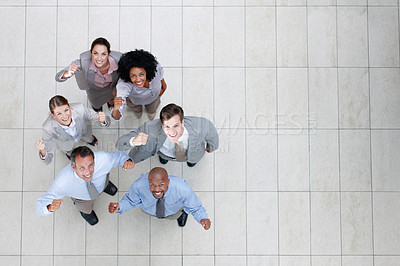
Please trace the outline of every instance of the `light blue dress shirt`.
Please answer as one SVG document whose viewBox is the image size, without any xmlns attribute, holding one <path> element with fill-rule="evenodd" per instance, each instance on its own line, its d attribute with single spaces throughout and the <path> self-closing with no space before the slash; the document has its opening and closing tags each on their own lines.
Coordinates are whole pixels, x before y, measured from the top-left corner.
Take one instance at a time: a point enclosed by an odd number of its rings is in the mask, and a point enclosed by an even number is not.
<svg viewBox="0 0 400 266">
<path fill-rule="evenodd" d="M 165 200 L 165 216 L 169 216 L 175 214 L 183 207 L 185 212 L 192 214 L 196 221 L 200 223 L 200 220 L 209 218 L 206 211 L 198 198 L 194 192 L 184 179 L 173 176 L 167 176 L 170 180 L 168 189 L 164 196 Z M 127 194 L 125 194 L 119 203 L 119 210 L 117 213 L 121 214 L 133 208 L 141 207 L 143 211 L 155 217 L 157 200 L 150 191 L 148 177 L 148 173 L 146 174 L 142 174 L 141 177 L 132 184 Z"/>
<path fill-rule="evenodd" d="M 53 213 L 47 210 L 47 205 L 51 204 L 54 199 L 61 199 L 66 196 L 67 196 L 83 200 L 90 200 L 89 193 L 87 187 L 87 182 L 78 176 L 70 164 L 69 164 L 60 171 L 49 190 L 37 201 L 36 209 L 38 216 L 44 216 Z M 100 151 L 101 152 L 94 152 L 94 159 L 95 163 L 92 181 L 99 193 L 103 191 L 108 174 L 112 168 L 118 166 L 122 167 L 129 158 L 129 156 L 121 151 L 109 153 Z"/>
</svg>

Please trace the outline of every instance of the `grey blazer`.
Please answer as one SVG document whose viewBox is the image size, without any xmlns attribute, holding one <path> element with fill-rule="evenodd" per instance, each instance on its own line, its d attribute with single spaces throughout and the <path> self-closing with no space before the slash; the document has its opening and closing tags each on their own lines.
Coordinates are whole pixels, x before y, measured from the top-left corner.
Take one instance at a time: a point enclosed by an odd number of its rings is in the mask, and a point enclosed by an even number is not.
<svg viewBox="0 0 400 266">
<path fill-rule="evenodd" d="M 50 164 L 52 160 L 54 151 L 56 147 L 61 150 L 65 152 L 70 152 L 74 148 L 75 144 L 73 139 L 59 124 L 50 114 L 49 116 L 42 125 L 42 140 L 44 141 L 46 150 L 46 158 L 41 160 L 46 164 Z M 71 103 L 71 112 L 73 117 L 76 124 L 78 134 L 82 140 L 88 142 L 92 142 L 92 126 L 90 122 L 98 122 L 102 126 L 108 127 L 110 124 L 110 117 L 106 114 L 106 120 L 107 122 L 105 126 L 97 120 L 97 113 L 93 110 L 86 107 L 81 103 Z M 39 156 L 40 158 L 40 151 Z"/>
<path fill-rule="evenodd" d="M 112 81 L 109 85 L 104 88 L 97 87 L 93 84 L 95 75 L 95 72 L 89 69 L 91 61 L 91 55 L 90 50 L 80 54 L 80 59 L 73 61 L 70 65 L 73 64 L 80 65 L 74 75 L 79 88 L 86 91 L 88 98 L 94 108 L 100 108 L 103 104 L 114 98 L 112 91 L 115 88 L 119 78 L 117 71 L 112 72 Z M 57 73 L 55 77 L 56 81 L 63 82 L 68 79 L 62 79 L 62 75 L 69 69 L 68 65 L 67 67 Z M 110 55 L 116 62 L 118 65 L 119 60 L 122 55 L 122 53 L 115 51 L 111 51 Z"/>
<path fill-rule="evenodd" d="M 129 155 L 136 164 L 154 155 L 159 151 L 167 137 L 163 131 L 160 119 L 154 119 L 156 120 L 146 122 L 136 130 L 120 137 L 117 141 L 116 146 L 118 150 L 126 150 L 130 149 Z M 212 122 L 202 117 L 193 117 L 189 116 L 184 118 L 184 125 L 188 132 L 189 136 L 187 155 L 187 161 L 191 163 L 197 163 L 203 156 L 206 150 L 215 151 L 219 145 L 219 139 L 218 134 Z M 137 146 L 133 147 L 129 144 L 129 140 L 142 132 L 149 135 L 146 145 Z"/>
</svg>

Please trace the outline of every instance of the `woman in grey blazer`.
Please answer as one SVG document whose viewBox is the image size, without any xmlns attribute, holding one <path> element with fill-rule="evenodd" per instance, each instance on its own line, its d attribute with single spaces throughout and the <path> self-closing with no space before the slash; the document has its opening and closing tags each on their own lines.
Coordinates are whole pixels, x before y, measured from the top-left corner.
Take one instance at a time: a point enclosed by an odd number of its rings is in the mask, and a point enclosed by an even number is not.
<svg viewBox="0 0 400 266">
<path fill-rule="evenodd" d="M 80 58 L 72 62 L 69 66 L 57 73 L 55 79 L 59 82 L 63 82 L 75 75 L 78 86 L 81 90 L 85 90 L 92 106 L 95 111 L 102 111 L 102 105 L 107 103 L 108 107 L 112 109 L 114 102 L 114 97 L 116 93 L 116 85 L 120 75 L 117 72 L 119 60 L 122 54 L 119 52 L 111 51 L 109 42 L 104 38 L 101 37 L 96 39 L 92 42 L 90 51 L 83 52 L 80 56 Z"/>
<path fill-rule="evenodd" d="M 81 103 L 73 103 L 69 104 L 67 99 L 60 95 L 56 95 L 49 100 L 49 106 L 50 112 L 49 116 L 42 125 L 42 140 L 37 141 L 35 145 L 39 152 L 40 159 L 46 164 L 50 164 L 56 147 L 66 153 L 68 159 L 72 150 L 78 145 L 80 140 L 83 140 L 95 147 L 98 143 L 97 138 L 92 135 L 92 127 L 91 122 L 98 122 L 100 126 L 108 127 L 110 124 L 110 117 L 100 110 L 98 113 L 86 107 Z"/>
</svg>

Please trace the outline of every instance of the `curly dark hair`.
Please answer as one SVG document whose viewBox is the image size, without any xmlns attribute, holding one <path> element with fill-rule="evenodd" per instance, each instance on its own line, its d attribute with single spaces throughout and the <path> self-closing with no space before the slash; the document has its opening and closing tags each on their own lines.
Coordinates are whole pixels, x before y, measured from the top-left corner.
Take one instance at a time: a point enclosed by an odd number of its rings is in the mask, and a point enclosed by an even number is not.
<svg viewBox="0 0 400 266">
<path fill-rule="evenodd" d="M 146 78 L 149 82 L 155 77 L 156 69 L 158 63 L 155 57 L 150 53 L 141 49 L 141 50 L 136 49 L 135 51 L 131 51 L 123 54 L 120 59 L 118 65 L 118 73 L 120 74 L 120 78 L 126 82 L 131 82 L 129 73 L 131 69 L 135 67 L 139 68 L 143 68 L 146 72 Z"/>
</svg>

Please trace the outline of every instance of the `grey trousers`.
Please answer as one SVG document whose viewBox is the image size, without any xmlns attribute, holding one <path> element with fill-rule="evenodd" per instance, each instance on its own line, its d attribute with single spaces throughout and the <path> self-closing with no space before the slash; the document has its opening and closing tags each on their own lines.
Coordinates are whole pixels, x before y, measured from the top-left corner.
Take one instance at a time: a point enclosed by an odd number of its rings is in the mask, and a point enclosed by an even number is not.
<svg viewBox="0 0 400 266">
<path fill-rule="evenodd" d="M 148 114 L 151 115 L 155 115 L 155 113 L 157 109 L 160 104 L 160 98 L 159 96 L 156 100 L 149 104 L 145 105 L 145 108 Z M 131 108 L 135 113 L 140 114 L 142 113 L 142 105 L 137 105 L 133 103 L 132 102 L 129 98 L 126 98 L 126 102 L 127 106 Z"/>
<path fill-rule="evenodd" d="M 71 197 L 71 199 L 74 204 L 79 211 L 86 214 L 90 214 L 92 212 L 94 205 L 95 200 L 84 200 L 78 199 Z M 109 182 L 109 174 L 107 174 L 107 177 L 103 191 L 107 186 Z"/>
</svg>

